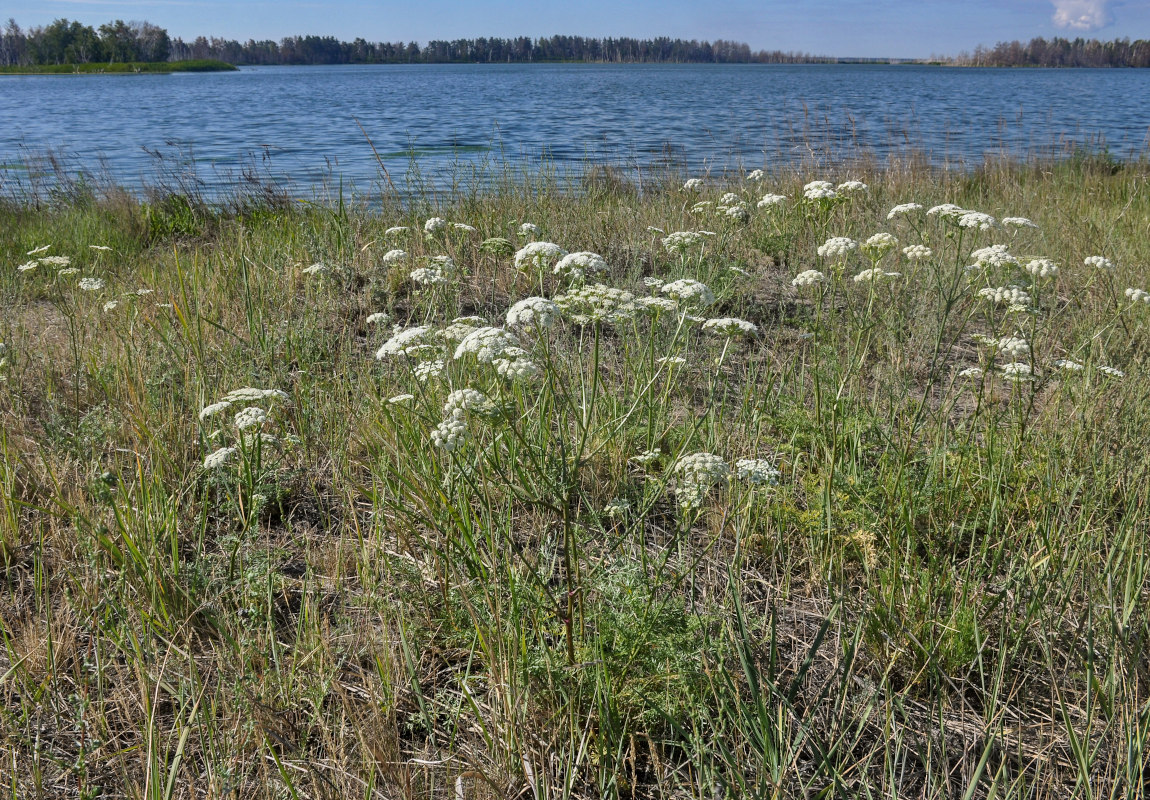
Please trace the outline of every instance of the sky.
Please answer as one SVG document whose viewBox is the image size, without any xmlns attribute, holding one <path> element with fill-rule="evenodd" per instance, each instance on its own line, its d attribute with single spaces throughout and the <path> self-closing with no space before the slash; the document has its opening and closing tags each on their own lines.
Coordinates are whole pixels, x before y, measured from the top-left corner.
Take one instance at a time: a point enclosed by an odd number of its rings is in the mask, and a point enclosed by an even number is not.
<svg viewBox="0 0 1150 800">
<path fill-rule="evenodd" d="M 331 35 L 349 41 L 360 36 L 370 41 L 419 41 L 486 36 L 548 36 L 556 33 L 590 36 L 670 37 L 743 41 L 755 49 L 794 51 L 842 57 L 891 57 L 920 58 L 972 50 L 975 45 L 1044 36 L 1150 39 L 1150 0 L 633 0 L 398 0 L 77 0 L 7 0 L 0 13 L 27 28 L 64 17 L 96 26 L 112 19 L 147 20 L 186 40 L 202 35 L 238 39 L 276 39 L 299 34 Z"/>
</svg>

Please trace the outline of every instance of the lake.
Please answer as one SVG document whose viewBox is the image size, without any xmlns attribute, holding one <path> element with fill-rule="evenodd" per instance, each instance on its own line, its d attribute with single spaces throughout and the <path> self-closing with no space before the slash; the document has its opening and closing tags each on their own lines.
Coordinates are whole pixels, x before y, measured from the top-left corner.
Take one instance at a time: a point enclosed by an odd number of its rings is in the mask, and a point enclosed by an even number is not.
<svg viewBox="0 0 1150 800">
<path fill-rule="evenodd" d="M 49 152 L 73 170 L 100 173 L 132 189 L 159 181 L 193 180 L 209 192 L 235 182 L 245 170 L 317 195 L 326 186 L 370 190 L 381 174 L 358 119 L 401 191 L 429 183 L 441 189 L 453 179 L 469 180 L 486 166 L 508 162 L 534 170 L 542 162 L 577 169 L 587 162 L 612 164 L 632 173 L 669 166 L 690 175 L 811 160 L 823 163 L 873 155 L 882 158 L 916 149 L 938 164 L 977 164 L 985 153 L 1025 155 L 1068 151 L 1077 145 L 1104 146 L 1123 159 L 1146 152 L 1150 134 L 1150 70 L 966 69 L 903 65 L 562 65 L 247 67 L 238 72 L 132 76 L 1 76 L 0 86 L 0 190 L 34 178 L 27 166 Z"/>
</svg>

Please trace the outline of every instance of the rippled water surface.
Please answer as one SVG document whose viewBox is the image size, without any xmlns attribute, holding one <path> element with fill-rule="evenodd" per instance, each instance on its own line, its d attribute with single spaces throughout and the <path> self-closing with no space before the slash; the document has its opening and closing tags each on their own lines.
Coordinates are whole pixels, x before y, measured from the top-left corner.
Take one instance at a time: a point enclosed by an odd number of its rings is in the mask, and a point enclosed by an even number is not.
<svg viewBox="0 0 1150 800">
<path fill-rule="evenodd" d="M 304 189 L 327 185 L 369 189 L 382 173 L 356 119 L 367 131 L 394 181 L 402 187 L 424 178 L 441 187 L 453 177 L 468 180 L 474 168 L 509 162 L 533 166 L 547 159 L 559 166 L 604 161 L 633 171 L 669 165 L 692 174 L 733 167 L 750 168 L 806 158 L 843 159 L 870 152 L 881 157 L 913 146 L 937 162 L 976 161 L 986 152 L 1022 154 L 1104 143 L 1117 156 L 1145 153 L 1150 133 L 1150 70 L 1013 70 L 854 65 L 800 66 L 724 65 L 423 65 L 244 68 L 240 72 L 154 76 L 0 76 L 0 177 L 7 185 L 36 178 L 28 160 L 52 151 L 71 168 L 102 172 L 130 188 L 181 174 L 211 188 L 228 184 L 248 170 Z"/>
</svg>

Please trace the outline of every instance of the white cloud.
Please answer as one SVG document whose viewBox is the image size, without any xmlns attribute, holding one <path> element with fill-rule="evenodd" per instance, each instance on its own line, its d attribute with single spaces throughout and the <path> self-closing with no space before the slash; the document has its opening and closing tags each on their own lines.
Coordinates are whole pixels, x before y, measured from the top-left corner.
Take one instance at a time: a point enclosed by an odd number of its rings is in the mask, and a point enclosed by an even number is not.
<svg viewBox="0 0 1150 800">
<path fill-rule="evenodd" d="M 1085 31 L 1093 30 L 1103 27 L 1113 21 L 1108 8 L 1110 0 L 1052 0 L 1055 10 L 1053 21 L 1056 26 L 1071 29 Z"/>
</svg>

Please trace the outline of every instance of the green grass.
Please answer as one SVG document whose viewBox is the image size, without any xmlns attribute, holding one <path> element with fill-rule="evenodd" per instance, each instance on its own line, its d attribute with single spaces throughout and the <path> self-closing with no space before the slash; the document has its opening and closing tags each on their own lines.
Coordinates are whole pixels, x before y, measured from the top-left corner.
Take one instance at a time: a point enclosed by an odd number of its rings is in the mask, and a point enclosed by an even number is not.
<svg viewBox="0 0 1150 800">
<path fill-rule="evenodd" d="M 175 72 L 201 72 L 234 71 L 238 67 L 221 61 L 206 59 L 169 62 L 130 62 L 34 65 L 28 66 L 0 66 L 0 74 L 165 74 Z"/>
<path fill-rule="evenodd" d="M 1082 157 L 1052 164 L 993 164 L 965 173 L 900 164 L 839 175 L 781 172 L 762 182 L 711 179 L 695 194 L 666 179 L 636 189 L 600 170 L 573 184 L 544 173 L 374 207 L 232 203 L 228 212 L 184 196 L 145 203 L 90 187 L 6 205 L 0 225 L 0 775 L 10 797 L 92 797 L 1145 798 L 1150 737 L 1148 304 L 1127 298 L 1126 288 L 1150 289 L 1150 195 L 1145 166 Z M 522 222 L 538 225 L 537 239 L 603 255 L 610 271 L 591 280 L 647 297 L 646 278 L 705 281 L 716 299 L 712 306 L 582 319 L 568 282 L 544 268 L 514 266 Z M 551 328 L 516 331 L 523 351 L 486 364 L 435 333 L 462 315 L 500 324 L 515 301 L 542 294 L 566 308 Z M 765 461 L 779 470 L 777 486 L 754 486 L 732 474 L 692 496 L 675 464 L 694 452 Z M 914 201 L 1031 218 L 1039 227 L 972 231 L 924 214 L 886 219 L 892 205 Z M 469 387 L 488 399 L 459 413 L 468 436 L 452 451 L 433 443 L 450 392 Z M 816 250 L 831 235 L 863 240 L 883 230 L 899 239 L 892 254 L 823 259 Z M 806 180 L 862 178 L 870 191 L 823 203 L 800 200 Z M 412 356 L 375 357 L 395 326 L 431 328 Z M 710 336 L 681 311 L 754 322 L 754 337 Z M 973 249 L 1002 242 L 1020 261 L 967 270 Z M 1025 310 L 992 305 L 978 290 L 1017 285 L 1031 296 Z M 408 275 L 437 255 L 453 259 L 440 284 L 418 286 Z M 746 223 L 704 205 L 730 190 L 751 207 Z M 672 253 L 653 229 L 715 233 Z M 283 392 L 200 413 L 244 386 Z M 976 335 L 1027 340 L 1011 357 Z M 1023 267 L 1041 256 L 1062 268 L 1041 280 Z M 477 228 L 422 232 L 433 215 Z M 1025 362 L 1032 380 L 1007 381 L 1003 364 Z M 792 277 L 812 268 L 827 282 L 795 288 Z M 892 275 L 867 284 L 852 277 L 875 264 Z M 775 210 L 754 207 L 768 190 L 790 198 Z M 912 264 L 900 249 L 925 244 L 934 255 Z M 1113 271 L 1083 265 L 1094 254 L 1111 259 Z M 535 374 L 505 378 L 526 357 Z"/>
</svg>

